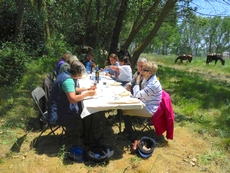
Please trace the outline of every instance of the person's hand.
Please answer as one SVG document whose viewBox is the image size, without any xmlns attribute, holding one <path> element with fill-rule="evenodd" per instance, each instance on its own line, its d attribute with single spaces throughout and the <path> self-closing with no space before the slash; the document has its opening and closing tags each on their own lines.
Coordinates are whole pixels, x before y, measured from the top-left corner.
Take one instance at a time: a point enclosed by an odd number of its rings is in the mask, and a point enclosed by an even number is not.
<svg viewBox="0 0 230 173">
<path fill-rule="evenodd" d="M 107 76 L 111 76 L 107 71 L 105 75 Z"/>
<path fill-rule="evenodd" d="M 131 91 L 131 85 L 129 84 L 126 85 L 126 90 L 129 91 Z"/>
<path fill-rule="evenodd" d="M 95 90 L 97 87 L 94 85 L 93 85 L 87 90 Z"/>
<path fill-rule="evenodd" d="M 136 79 L 136 83 L 139 83 L 141 79 L 141 74 L 139 74 Z"/>
<path fill-rule="evenodd" d="M 94 96 L 96 94 L 96 90 L 88 90 L 87 93 L 88 96 Z"/>
<path fill-rule="evenodd" d="M 97 66 L 95 62 L 92 61 L 92 66 L 95 68 Z"/>
</svg>

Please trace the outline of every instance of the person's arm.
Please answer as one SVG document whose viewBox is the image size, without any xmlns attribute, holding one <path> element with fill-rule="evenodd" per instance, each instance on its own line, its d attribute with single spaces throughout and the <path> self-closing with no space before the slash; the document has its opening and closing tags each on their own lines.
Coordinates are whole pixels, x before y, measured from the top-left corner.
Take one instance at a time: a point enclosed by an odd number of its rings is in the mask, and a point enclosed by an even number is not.
<svg viewBox="0 0 230 173">
<path fill-rule="evenodd" d="M 89 96 L 91 96 L 95 95 L 96 91 L 95 89 L 93 90 L 88 90 L 78 95 L 76 95 L 76 91 L 75 84 L 74 80 L 71 78 L 66 79 L 63 83 L 62 88 L 64 92 L 65 92 L 69 102 L 72 103 L 80 102 L 82 100 L 86 97 Z"/>
<path fill-rule="evenodd" d="M 130 81 L 126 86 L 126 90 L 131 91 L 132 91 L 132 89 L 136 82 L 136 78 L 137 78 L 139 72 L 137 72 L 139 71 L 135 72 L 133 76 L 132 77 L 131 83 Z"/>
<path fill-rule="evenodd" d="M 139 84 L 140 80 L 137 79 L 137 81 L 134 87 L 133 88 L 133 93 L 134 93 L 133 95 L 138 98 L 143 99 L 147 99 L 145 100 L 151 99 L 155 92 L 159 91 L 157 90 L 160 89 L 161 91 L 161 86 L 160 82 L 156 79 L 150 80 L 152 81 L 147 82 L 147 85 L 142 89 L 140 89 L 140 85 Z M 155 76 L 154 78 L 156 78 Z"/>
<path fill-rule="evenodd" d="M 88 87 L 79 88 L 81 87 L 76 87 L 76 91 L 81 93 L 82 92 L 89 90 L 95 90 L 96 88 L 96 86 L 92 86 L 90 87 L 86 88 Z"/>
<path fill-rule="evenodd" d="M 95 69 L 97 65 L 95 61 L 94 62 L 93 60 L 91 65 L 92 65 Z"/>
<path fill-rule="evenodd" d="M 96 90 L 88 90 L 84 92 L 78 95 L 77 96 L 75 92 L 72 92 L 66 93 L 68 99 L 70 103 L 74 103 L 82 101 L 85 97 L 90 96 L 94 96 L 96 94 Z"/>
<path fill-rule="evenodd" d="M 111 65 L 110 68 L 115 71 L 119 71 L 119 70 L 118 66 L 115 66 Z"/>
</svg>

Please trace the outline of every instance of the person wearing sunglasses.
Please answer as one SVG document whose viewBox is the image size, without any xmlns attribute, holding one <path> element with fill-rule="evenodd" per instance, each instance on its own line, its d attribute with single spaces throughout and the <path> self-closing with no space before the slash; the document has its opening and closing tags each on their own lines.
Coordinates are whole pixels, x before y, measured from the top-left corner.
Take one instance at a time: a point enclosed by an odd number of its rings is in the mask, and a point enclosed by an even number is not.
<svg viewBox="0 0 230 173">
<path fill-rule="evenodd" d="M 162 98 L 162 87 L 156 75 L 158 69 L 158 65 L 154 62 L 148 62 L 143 65 L 143 68 L 140 75 L 137 76 L 135 85 L 133 88 L 133 96 L 140 99 L 145 105 L 143 109 L 127 110 L 123 110 L 122 112 L 124 116 L 125 128 L 123 133 L 132 141 L 133 140 L 132 131 L 132 116 L 138 116 L 143 117 L 150 118 L 153 116 L 157 109 L 159 105 Z M 140 84 L 141 76 L 146 80 L 145 86 L 141 89 Z"/>
</svg>

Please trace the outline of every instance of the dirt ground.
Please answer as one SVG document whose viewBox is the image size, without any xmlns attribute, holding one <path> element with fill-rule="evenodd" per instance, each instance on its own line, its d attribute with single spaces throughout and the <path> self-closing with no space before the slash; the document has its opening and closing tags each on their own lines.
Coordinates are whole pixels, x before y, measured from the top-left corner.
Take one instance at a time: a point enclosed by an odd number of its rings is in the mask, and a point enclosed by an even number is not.
<svg viewBox="0 0 230 173">
<path fill-rule="evenodd" d="M 130 153 L 130 142 L 122 136 L 117 134 L 119 128 L 109 121 L 108 120 L 103 139 L 105 143 L 113 147 L 114 151 L 114 154 L 107 165 L 95 165 L 91 162 L 80 163 L 71 161 L 65 158 L 66 151 L 73 145 L 80 144 L 82 143 L 81 132 L 77 133 L 71 137 L 67 137 L 65 147 L 60 148 L 60 147 L 52 136 L 43 136 L 36 148 L 31 148 L 31 144 L 38 135 L 39 131 L 30 132 L 26 134 L 22 131 L 17 131 L 18 139 L 17 144 L 1 145 L 0 156 L 2 159 L 3 163 L 0 163 L 0 173 L 51 173 L 55 172 L 64 173 L 87 173 L 91 172 L 96 173 L 108 173 L 112 172 L 121 173 L 178 173 L 216 172 L 226 172 L 216 165 L 211 165 L 207 166 L 198 164 L 198 157 L 207 153 L 212 152 L 212 138 L 208 136 L 205 137 L 189 130 L 188 127 L 182 127 L 175 123 L 174 136 L 174 140 L 169 140 L 165 139 L 165 135 L 156 138 L 153 130 L 141 132 L 136 130 L 136 138 L 139 139 L 143 136 L 149 136 L 155 139 L 157 143 L 157 145 L 151 157 L 147 159 L 143 159 L 136 155 Z"/>
</svg>

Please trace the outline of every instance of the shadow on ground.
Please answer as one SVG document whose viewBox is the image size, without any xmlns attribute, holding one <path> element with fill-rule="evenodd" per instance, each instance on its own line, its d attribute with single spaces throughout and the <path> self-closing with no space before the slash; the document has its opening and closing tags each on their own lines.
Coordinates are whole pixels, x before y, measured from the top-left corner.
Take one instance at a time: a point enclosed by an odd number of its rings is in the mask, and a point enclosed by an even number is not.
<svg viewBox="0 0 230 173">
<path fill-rule="evenodd" d="M 83 132 L 81 122 L 80 120 L 76 129 L 72 129 L 71 131 L 67 131 L 67 134 L 63 135 L 48 135 L 45 132 L 39 139 L 35 138 L 33 140 L 31 143 L 31 150 L 33 147 L 35 151 L 39 156 L 44 154 L 50 157 L 60 157 L 64 164 L 71 164 L 76 163 L 76 161 L 70 160 L 67 156 L 67 154 L 72 147 L 77 146 L 83 146 L 86 150 L 88 146 L 84 146 L 83 137 Z M 117 125 L 113 124 L 118 122 L 111 123 L 107 118 L 102 140 L 101 138 L 100 143 L 108 145 L 113 148 L 114 154 L 110 160 L 117 160 L 122 158 L 125 151 L 130 150 L 131 146 L 132 146 L 132 142 L 127 139 L 123 135 L 116 133 L 119 131 Z M 153 128 L 142 131 L 142 127 L 136 126 L 134 133 L 137 140 L 142 138 L 143 136 L 147 136 L 153 138 L 156 142 L 158 147 L 164 147 L 168 145 L 168 143 L 164 136 L 157 136 Z M 91 161 L 87 161 L 83 164 L 92 166 L 97 165 Z M 33 143 L 38 140 L 35 148 L 33 145 Z M 101 164 L 107 164 L 108 160 L 107 162 L 99 163 Z M 57 138 L 63 142 L 59 143 Z"/>
</svg>

